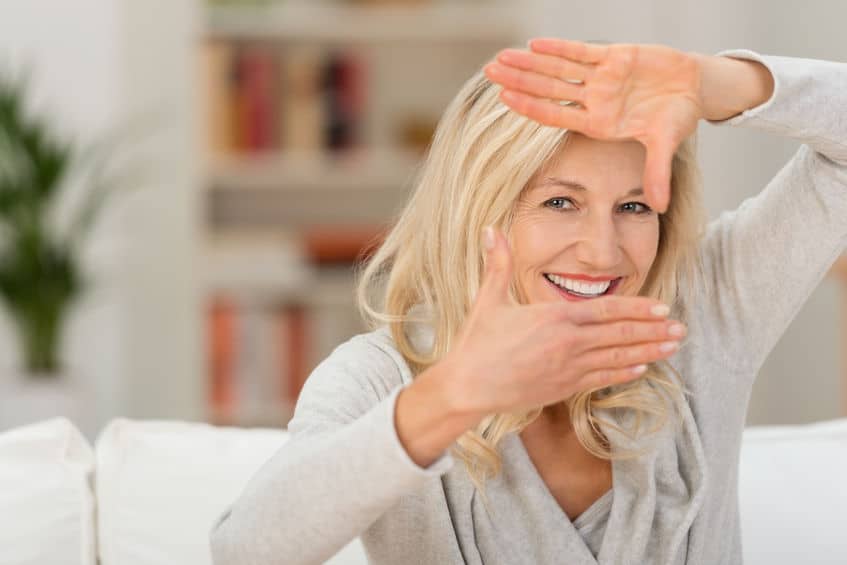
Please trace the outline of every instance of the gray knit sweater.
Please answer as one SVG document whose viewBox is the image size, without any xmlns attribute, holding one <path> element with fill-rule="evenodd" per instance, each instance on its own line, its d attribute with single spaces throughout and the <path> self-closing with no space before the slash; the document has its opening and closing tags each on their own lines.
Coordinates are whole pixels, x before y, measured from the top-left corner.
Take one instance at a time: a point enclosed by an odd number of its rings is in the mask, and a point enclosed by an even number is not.
<svg viewBox="0 0 847 565">
<path fill-rule="evenodd" d="M 697 303 L 683 305 L 689 329 L 687 342 L 670 360 L 690 391 L 680 426 L 667 426 L 657 437 L 651 454 L 632 461 L 613 461 L 613 488 L 573 522 L 564 514 L 534 468 L 516 433 L 502 441 L 503 470 L 487 487 L 490 506 L 484 506 L 463 468 L 448 452 L 428 468 L 417 467 L 400 445 L 393 422 L 396 394 L 411 382 L 410 372 L 385 328 L 351 338 L 319 365 L 306 382 L 289 428 L 292 437 L 253 477 L 240 496 L 213 525 L 210 540 L 215 565 L 318 564 L 360 535 L 371 563 L 388 565 L 413 564 L 736 564 L 742 561 L 737 488 L 739 453 L 752 382 L 767 355 L 843 249 L 847 234 L 847 64 L 757 54 L 743 49 L 719 53 L 765 63 L 775 78 L 775 95 L 764 104 L 720 124 L 740 125 L 795 138 L 804 144 L 762 192 L 711 222 L 701 245 L 706 277 Z M 626 444 L 621 436 L 609 438 L 612 443 Z"/>
</svg>

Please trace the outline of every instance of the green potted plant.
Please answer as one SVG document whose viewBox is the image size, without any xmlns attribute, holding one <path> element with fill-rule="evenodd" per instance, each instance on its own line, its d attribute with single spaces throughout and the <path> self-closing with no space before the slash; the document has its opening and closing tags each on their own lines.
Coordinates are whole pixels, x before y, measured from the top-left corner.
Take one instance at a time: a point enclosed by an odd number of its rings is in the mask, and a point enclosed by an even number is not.
<svg viewBox="0 0 847 565">
<path fill-rule="evenodd" d="M 64 369 L 60 355 L 63 329 L 71 308 L 89 285 L 81 270 L 81 250 L 103 204 L 120 184 L 106 173 L 115 144 L 94 146 L 82 149 L 78 143 L 63 139 L 48 119 L 31 115 L 27 110 L 27 79 L 0 74 L 0 305 L 8 314 L 16 331 L 22 355 L 21 372 L 26 380 L 47 382 L 59 380 Z M 58 202 L 71 185 L 84 191 L 63 230 L 57 226 L 56 213 Z"/>
</svg>

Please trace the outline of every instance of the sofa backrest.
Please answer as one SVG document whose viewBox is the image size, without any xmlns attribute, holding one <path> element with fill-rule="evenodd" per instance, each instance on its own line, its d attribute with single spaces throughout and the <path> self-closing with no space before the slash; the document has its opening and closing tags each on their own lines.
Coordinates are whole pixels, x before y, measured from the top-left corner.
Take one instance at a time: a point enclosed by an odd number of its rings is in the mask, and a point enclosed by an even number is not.
<svg viewBox="0 0 847 565">
<path fill-rule="evenodd" d="M 95 464 L 94 454 L 88 442 L 72 423 L 64 418 L 54 418 L 0 433 L 0 565 L 42 565 L 47 564 L 96 565 L 96 544 L 94 526 L 96 506 L 92 486 Z"/>
<path fill-rule="evenodd" d="M 41 565 L 47 563 L 90 565 L 100 565 L 148 565 L 168 563 L 212 564 L 208 543 L 211 525 L 237 497 L 257 469 L 285 444 L 287 432 L 276 429 L 227 428 L 189 422 L 115 419 L 100 433 L 93 450 L 69 420 L 57 418 L 0 433 L 0 565 Z M 809 425 L 748 428 L 744 433 L 739 472 L 739 496 L 744 555 L 746 565 L 813 563 L 820 565 L 847 564 L 847 545 L 842 516 L 847 500 L 847 418 Z M 328 562 L 333 565 L 365 565 L 366 558 L 358 538 Z"/>
<path fill-rule="evenodd" d="M 847 563 L 847 528 L 844 517 L 847 499 L 847 418 L 799 426 L 752 427 L 745 430 L 739 469 L 739 498 L 744 558 L 745 564 L 788 564 L 811 563 L 818 565 L 839 565 Z"/>
<path fill-rule="evenodd" d="M 99 511 L 98 530 L 101 565 L 160 565 L 166 563 L 182 563 L 196 565 L 211 565 L 209 535 L 213 523 L 237 497 L 249 479 L 287 440 L 287 431 L 276 429 L 217 427 L 206 424 L 174 421 L 137 421 L 117 418 L 103 430 L 95 442 L 97 469 L 96 491 Z M 363 565 L 367 563 L 357 539 L 330 562 L 336 565 Z"/>
</svg>

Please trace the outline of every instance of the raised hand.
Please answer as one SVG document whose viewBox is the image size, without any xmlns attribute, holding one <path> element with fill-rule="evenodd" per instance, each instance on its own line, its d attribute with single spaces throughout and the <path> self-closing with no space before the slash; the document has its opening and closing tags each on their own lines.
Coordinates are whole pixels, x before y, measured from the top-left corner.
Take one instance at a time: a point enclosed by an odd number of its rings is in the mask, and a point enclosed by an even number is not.
<svg viewBox="0 0 847 565">
<path fill-rule="evenodd" d="M 700 95 L 701 67 L 696 56 L 661 45 L 620 44 L 600 45 L 554 38 L 530 40 L 530 50 L 506 49 L 499 52 L 495 61 L 485 66 L 485 74 L 490 80 L 504 86 L 499 98 L 515 111 L 544 124 L 578 131 L 592 138 L 613 140 L 634 139 L 646 146 L 646 159 L 643 185 L 647 203 L 660 213 L 666 212 L 670 198 L 670 181 L 672 157 L 681 142 L 695 131 L 699 120 L 704 116 Z M 565 100 L 576 104 L 563 105 Z"/>
<path fill-rule="evenodd" d="M 651 310 L 662 303 L 647 297 L 611 295 L 585 301 L 520 305 L 511 298 L 509 291 L 512 278 L 512 262 L 507 240 L 498 230 L 493 230 L 493 246 L 488 248 L 483 282 L 471 311 L 454 345 L 444 361 L 450 369 L 444 373 L 451 381 L 450 390 L 459 397 L 463 412 L 483 414 L 531 409 L 559 402 L 582 390 L 592 390 L 638 378 L 643 371 L 633 371 L 634 367 L 669 357 L 674 349 L 662 350 L 659 345 L 666 342 L 676 344 L 682 336 L 669 334 L 669 328 L 676 322 L 666 319 L 666 313 L 655 314 Z"/>
</svg>

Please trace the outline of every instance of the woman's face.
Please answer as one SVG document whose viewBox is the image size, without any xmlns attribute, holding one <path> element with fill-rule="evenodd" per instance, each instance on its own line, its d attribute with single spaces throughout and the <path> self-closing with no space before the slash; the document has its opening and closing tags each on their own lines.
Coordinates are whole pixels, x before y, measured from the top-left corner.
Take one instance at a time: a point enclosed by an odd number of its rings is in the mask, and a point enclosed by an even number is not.
<svg viewBox="0 0 847 565">
<path fill-rule="evenodd" d="M 583 300 L 603 294 L 638 295 L 656 255 L 659 241 L 659 217 L 645 202 L 641 185 L 646 151 L 638 141 L 600 141 L 572 132 L 566 146 L 530 184 L 519 199 L 511 232 L 514 271 L 520 300 L 524 303 L 539 303 L 563 300 Z M 597 282 L 586 281 L 586 276 Z"/>
</svg>

